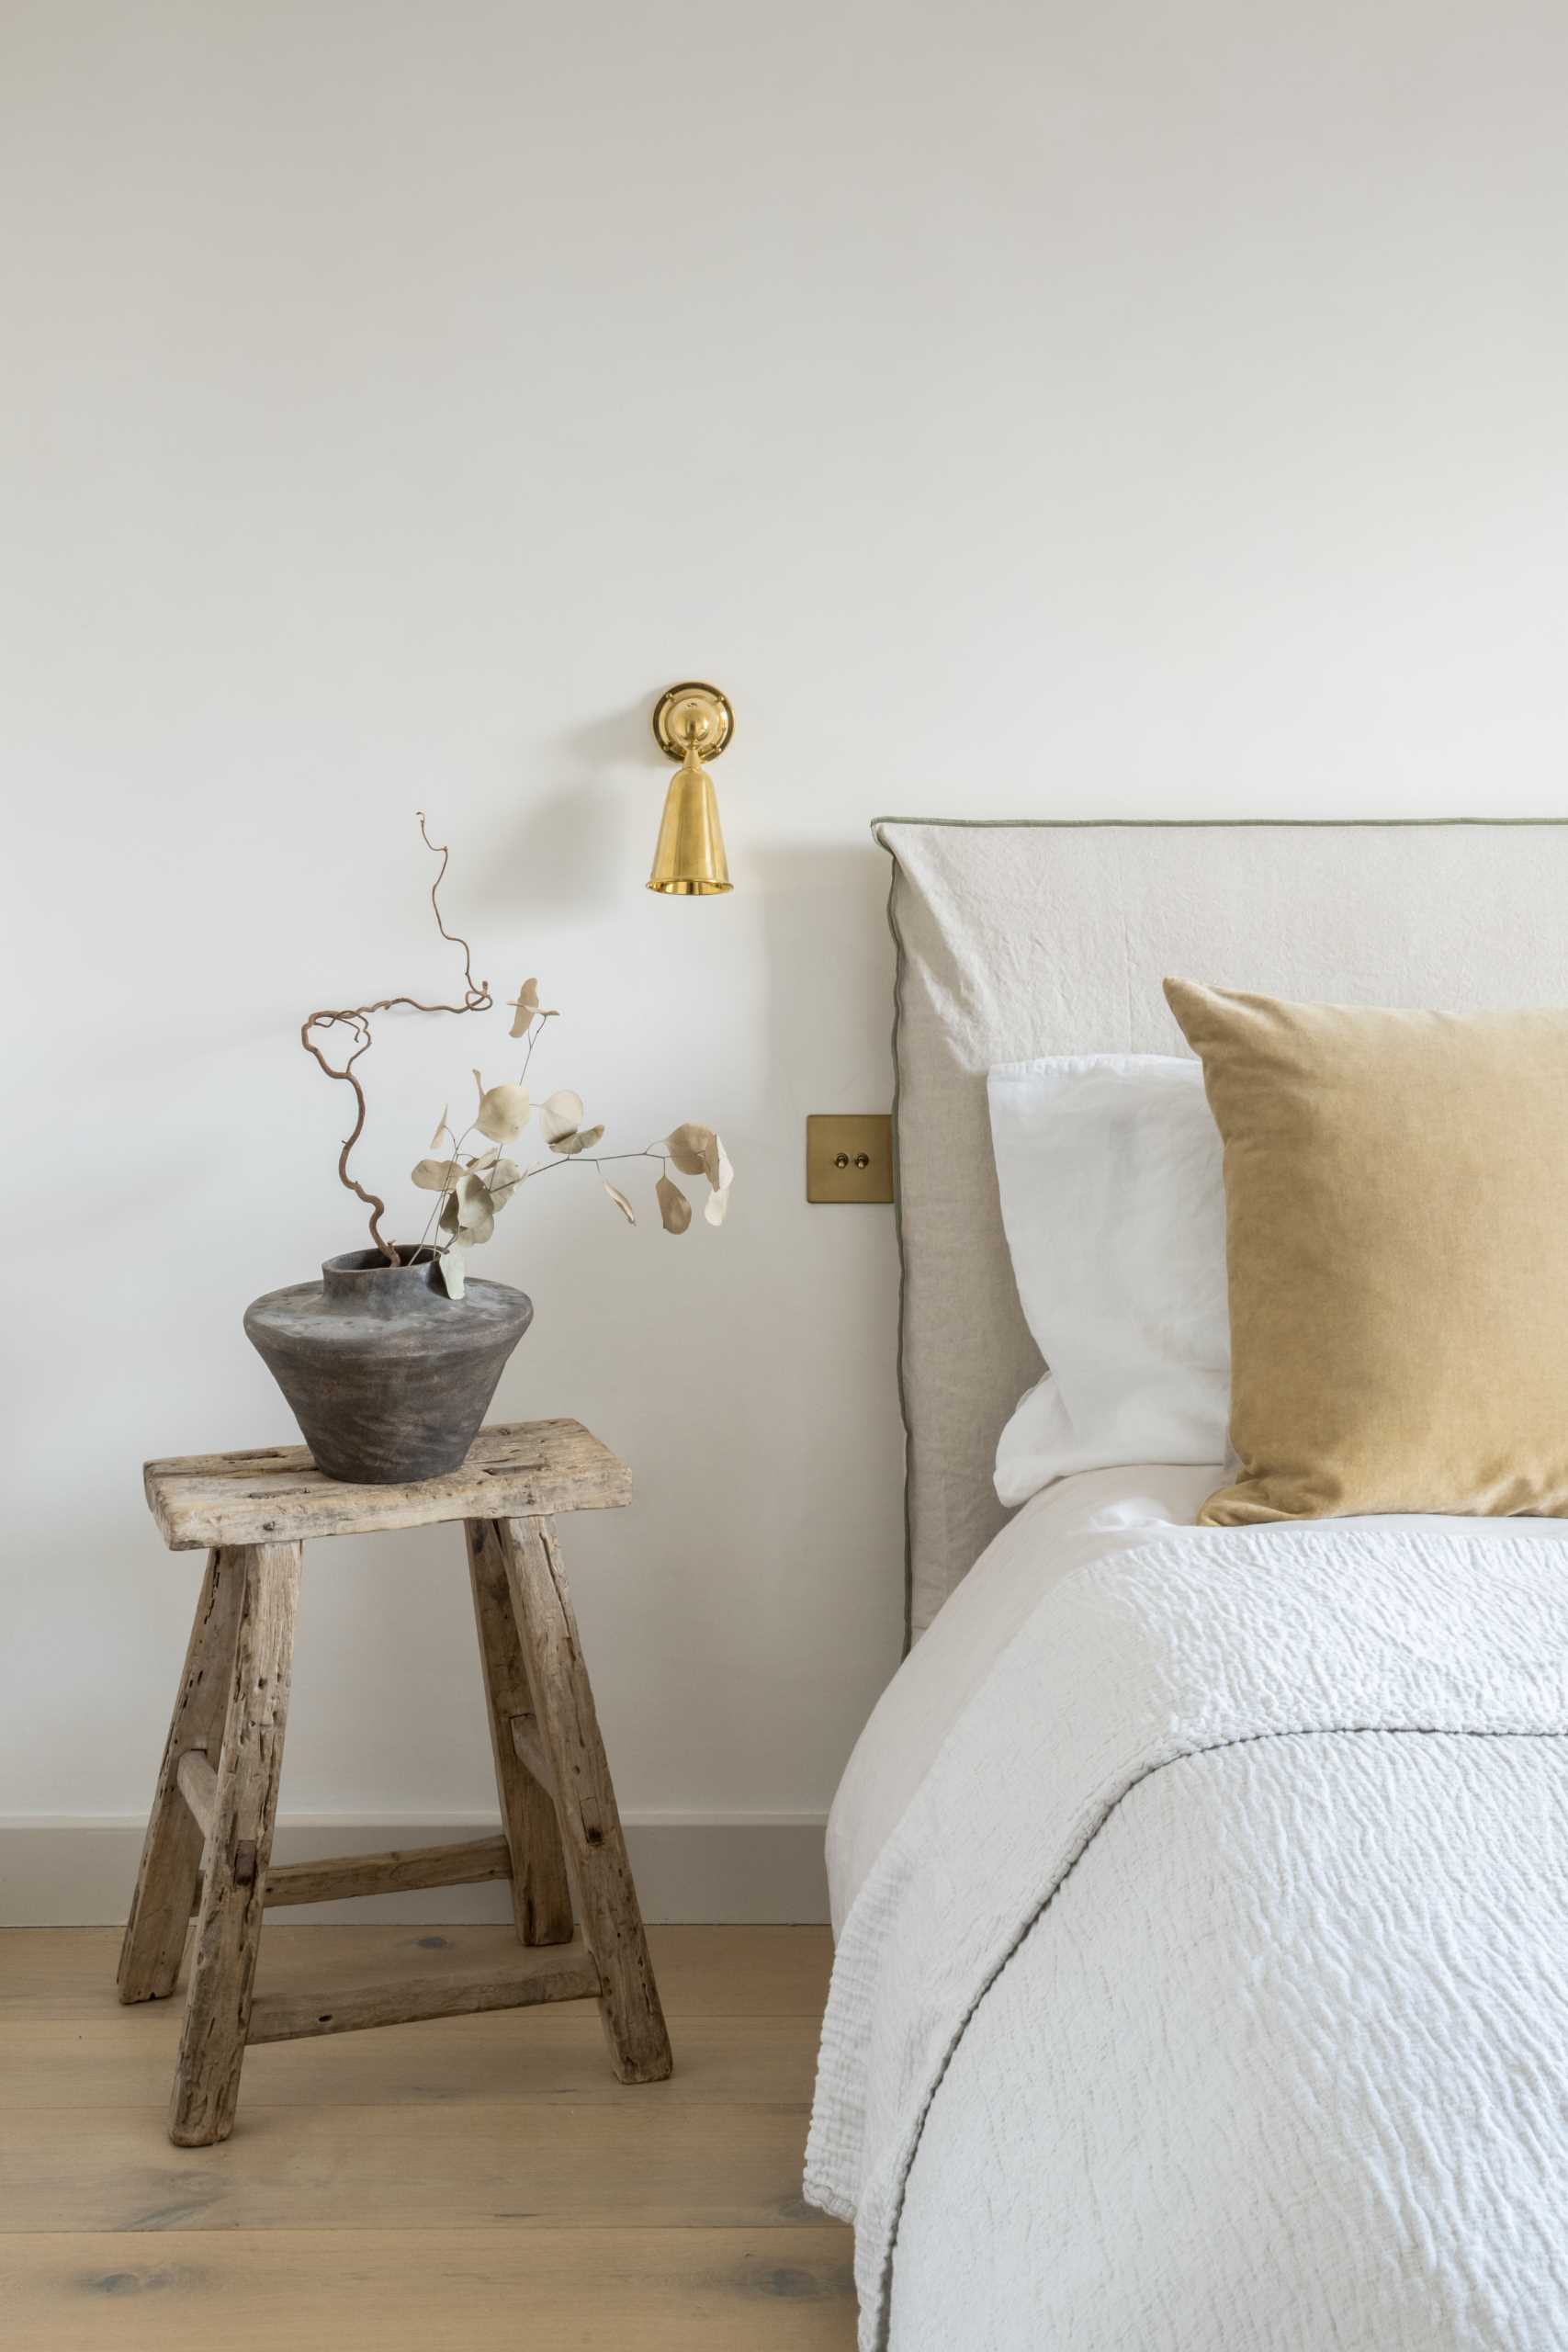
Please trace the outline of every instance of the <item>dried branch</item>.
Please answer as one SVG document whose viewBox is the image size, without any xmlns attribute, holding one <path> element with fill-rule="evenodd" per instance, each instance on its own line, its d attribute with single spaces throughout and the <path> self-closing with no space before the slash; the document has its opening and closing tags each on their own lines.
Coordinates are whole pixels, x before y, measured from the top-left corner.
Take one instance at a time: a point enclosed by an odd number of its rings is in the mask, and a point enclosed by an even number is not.
<svg viewBox="0 0 1568 2352">
<path fill-rule="evenodd" d="M 353 1128 L 342 1146 L 338 1165 L 339 1182 L 370 1209 L 369 1229 L 375 1244 L 388 1263 L 398 1264 L 398 1252 L 380 1231 L 380 1220 L 386 1211 L 386 1202 L 362 1186 L 349 1171 L 349 1157 L 364 1128 L 367 1113 L 366 1097 L 354 1066 L 372 1046 L 370 1015 L 399 1008 L 455 1014 L 488 1011 L 493 1004 L 487 982 L 474 980 L 469 943 L 446 929 L 439 905 L 438 891 L 449 861 L 449 849 L 430 841 L 423 812 L 418 812 L 421 833 L 427 848 L 440 856 L 441 865 L 431 888 L 431 900 L 439 932 L 445 940 L 462 948 L 465 963 L 464 1001 L 460 1004 L 428 1004 L 402 994 L 355 1008 L 318 1011 L 309 1015 L 301 1025 L 300 1042 L 329 1078 L 351 1085 L 357 1109 Z M 348 1026 L 357 1042 L 341 1068 L 333 1066 L 312 1036 L 312 1031 L 330 1029 L 337 1025 Z"/>
<path fill-rule="evenodd" d="M 449 847 L 431 842 L 426 827 L 424 812 L 416 812 L 423 838 L 427 847 L 440 854 L 442 863 L 431 888 L 430 897 L 438 929 L 444 939 L 462 947 L 465 958 L 466 1002 L 460 1010 L 485 1010 L 491 1004 L 487 983 L 474 984 L 471 965 L 471 950 L 466 939 L 446 930 L 439 907 L 438 891 L 449 861 Z M 458 1010 L 460 1008 L 420 1008 L 426 1009 Z"/>
</svg>

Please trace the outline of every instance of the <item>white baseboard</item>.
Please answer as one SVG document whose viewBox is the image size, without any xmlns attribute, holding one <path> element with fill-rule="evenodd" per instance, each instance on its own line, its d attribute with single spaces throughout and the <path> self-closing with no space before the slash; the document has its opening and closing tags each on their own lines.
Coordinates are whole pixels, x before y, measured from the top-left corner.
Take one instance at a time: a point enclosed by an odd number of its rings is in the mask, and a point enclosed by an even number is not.
<svg viewBox="0 0 1568 2352">
<path fill-rule="evenodd" d="M 649 1921 L 768 1924 L 824 1921 L 828 1917 L 823 1817 L 814 1815 L 645 1814 L 626 1818 L 631 1862 L 646 1917 Z M 0 1927 L 120 1924 L 127 1915 L 145 1826 L 140 1817 L 0 1816 Z M 463 1840 L 496 1834 L 496 1821 L 447 1816 L 380 1818 L 314 1815 L 280 1819 L 274 1859 L 282 1862 Z M 446 1923 L 507 1920 L 511 1915 L 507 1887 L 492 1883 L 289 1908 L 294 1921 Z"/>
</svg>

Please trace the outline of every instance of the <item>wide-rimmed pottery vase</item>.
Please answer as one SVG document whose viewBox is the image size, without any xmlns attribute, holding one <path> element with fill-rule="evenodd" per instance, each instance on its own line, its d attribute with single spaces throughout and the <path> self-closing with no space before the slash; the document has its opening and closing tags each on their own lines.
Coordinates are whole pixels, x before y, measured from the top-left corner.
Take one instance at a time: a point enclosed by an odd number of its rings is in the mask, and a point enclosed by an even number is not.
<svg viewBox="0 0 1568 2352">
<path fill-rule="evenodd" d="M 432 1478 L 459 1468 L 484 1419 L 504 1364 L 533 1318 L 531 1299 L 508 1285 L 469 1279 L 461 1300 L 448 1297 L 431 1251 L 407 1248 L 393 1267 L 375 1250 L 356 1251 L 325 1261 L 321 1281 L 267 1293 L 246 1308 L 243 1327 L 282 1389 L 318 1467 L 330 1477 L 355 1483 L 400 1483 Z"/>
</svg>

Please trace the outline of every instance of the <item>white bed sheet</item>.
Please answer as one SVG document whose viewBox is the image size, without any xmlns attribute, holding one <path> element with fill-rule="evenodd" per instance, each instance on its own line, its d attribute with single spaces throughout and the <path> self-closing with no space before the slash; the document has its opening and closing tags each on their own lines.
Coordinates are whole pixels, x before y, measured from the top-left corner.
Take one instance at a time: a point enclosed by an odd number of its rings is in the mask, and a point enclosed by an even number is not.
<svg viewBox="0 0 1568 2352">
<path fill-rule="evenodd" d="M 1137 1464 L 1079 1473 L 1058 1480 L 1037 1495 L 996 1536 L 919 1642 L 880 1699 L 852 1755 L 831 1808 L 826 1837 L 831 1916 L 836 1936 L 880 1850 L 923 1781 L 948 1734 L 1042 1594 L 1077 1566 L 1112 1553 L 1173 1526 L 1190 1526 L 1202 1501 L 1222 1480 L 1221 1464 L 1207 1465 Z"/>
</svg>

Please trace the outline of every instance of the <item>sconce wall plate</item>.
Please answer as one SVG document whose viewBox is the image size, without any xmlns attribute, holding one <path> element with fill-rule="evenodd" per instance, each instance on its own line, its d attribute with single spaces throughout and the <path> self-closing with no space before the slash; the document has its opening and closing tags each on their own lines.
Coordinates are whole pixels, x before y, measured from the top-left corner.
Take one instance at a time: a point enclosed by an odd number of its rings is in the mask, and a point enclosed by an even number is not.
<svg viewBox="0 0 1568 2352">
<path fill-rule="evenodd" d="M 734 711 L 726 695 L 706 683 L 691 681 L 670 687 L 660 697 L 653 714 L 652 728 L 657 741 L 669 759 L 682 761 L 693 740 L 703 761 L 720 756 L 734 731 Z"/>
<path fill-rule="evenodd" d="M 681 765 L 669 786 L 648 888 L 666 896 L 709 896 L 729 892 L 731 887 L 714 786 L 704 762 L 722 754 L 734 730 L 733 710 L 726 695 L 705 682 L 688 681 L 669 688 L 660 697 L 652 718 L 653 733 L 663 752 Z"/>
</svg>

